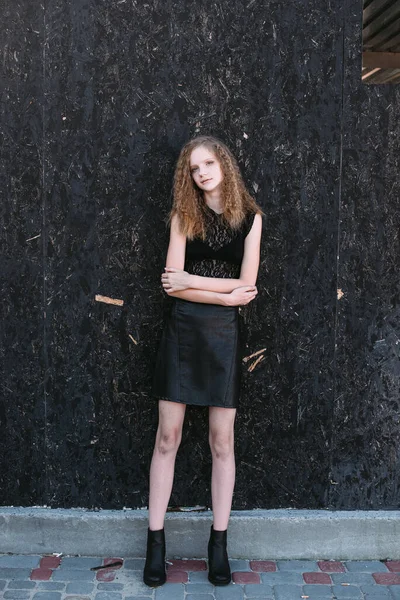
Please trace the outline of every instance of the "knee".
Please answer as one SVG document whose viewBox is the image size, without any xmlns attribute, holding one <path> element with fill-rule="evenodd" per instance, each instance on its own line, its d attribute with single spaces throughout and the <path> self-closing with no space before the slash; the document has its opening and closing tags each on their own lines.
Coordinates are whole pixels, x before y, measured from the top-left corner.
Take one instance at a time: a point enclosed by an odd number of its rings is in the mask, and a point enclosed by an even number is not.
<svg viewBox="0 0 400 600">
<path fill-rule="evenodd" d="M 232 456 L 234 452 L 234 442 L 233 435 L 229 435 L 227 434 L 223 435 L 217 434 L 210 434 L 209 440 L 211 452 L 214 459 L 226 460 Z"/>
<path fill-rule="evenodd" d="M 181 439 L 181 432 L 178 428 L 173 430 L 163 431 L 159 431 L 157 435 L 156 443 L 156 447 L 159 453 L 164 455 L 174 453 L 176 453 L 179 447 Z"/>
</svg>

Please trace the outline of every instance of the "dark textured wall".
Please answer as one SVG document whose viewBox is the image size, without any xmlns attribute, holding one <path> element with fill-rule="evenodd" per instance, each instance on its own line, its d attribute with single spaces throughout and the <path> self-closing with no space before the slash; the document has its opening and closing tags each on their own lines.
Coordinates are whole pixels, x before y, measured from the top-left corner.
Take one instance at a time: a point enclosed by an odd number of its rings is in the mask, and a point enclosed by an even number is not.
<svg viewBox="0 0 400 600">
<path fill-rule="evenodd" d="M 4 71 L 1 86 L 1 290 L 4 319 L 1 331 L 0 484 L 2 505 L 118 508 L 147 506 L 148 474 L 158 410 L 148 391 L 166 305 L 159 281 L 168 242 L 164 220 L 170 207 L 172 174 L 180 146 L 196 132 L 219 135 L 237 154 L 247 183 L 266 212 L 257 300 L 243 313 L 247 326 L 246 356 L 264 348 L 263 358 L 251 372 L 244 362 L 244 391 L 236 429 L 237 473 L 234 508 L 398 508 L 400 499 L 399 224 L 400 88 L 395 86 L 365 86 L 360 82 L 362 0 L 324 0 L 188 2 L 181 0 L 111 2 L 107 0 L 49 0 L 42 6 L 23 0 L 3 0 L 0 44 Z M 210 458 L 207 443 L 207 409 L 188 408 L 171 505 L 210 505 Z M 124 300 L 123 307 L 95 302 L 96 293 Z"/>
</svg>

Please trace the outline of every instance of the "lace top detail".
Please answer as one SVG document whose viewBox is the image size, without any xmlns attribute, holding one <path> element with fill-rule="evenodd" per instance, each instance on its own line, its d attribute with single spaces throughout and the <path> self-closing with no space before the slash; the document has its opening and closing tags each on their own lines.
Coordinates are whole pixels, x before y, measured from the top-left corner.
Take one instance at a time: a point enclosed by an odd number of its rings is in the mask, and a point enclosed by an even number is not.
<svg viewBox="0 0 400 600">
<path fill-rule="evenodd" d="M 206 206 L 206 239 L 196 238 L 192 240 L 187 240 L 186 247 L 185 265 L 184 269 L 192 274 L 209 277 L 226 278 L 240 278 L 240 269 L 244 251 L 244 241 L 253 224 L 255 214 L 249 212 L 238 230 L 233 230 L 221 215 Z"/>
</svg>

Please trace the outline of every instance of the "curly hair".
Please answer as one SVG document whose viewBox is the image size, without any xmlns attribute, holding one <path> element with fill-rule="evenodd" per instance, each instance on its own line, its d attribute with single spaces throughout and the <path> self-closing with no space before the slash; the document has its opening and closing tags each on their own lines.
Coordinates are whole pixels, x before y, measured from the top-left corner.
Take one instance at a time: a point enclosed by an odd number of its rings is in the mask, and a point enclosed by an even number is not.
<svg viewBox="0 0 400 600">
<path fill-rule="evenodd" d="M 223 176 L 221 187 L 221 196 L 223 211 L 223 217 L 234 230 L 239 228 L 248 212 L 264 214 L 256 202 L 246 189 L 236 160 L 225 144 L 215 137 L 209 136 L 198 136 L 186 143 L 182 149 L 178 159 L 174 175 L 173 198 L 173 205 L 168 219 L 169 223 L 175 214 L 177 215 L 181 232 L 191 239 L 198 237 L 205 239 L 206 232 L 205 217 L 205 201 L 202 192 L 193 181 L 190 168 L 190 157 L 193 149 L 203 146 L 213 153 L 219 162 Z"/>
</svg>

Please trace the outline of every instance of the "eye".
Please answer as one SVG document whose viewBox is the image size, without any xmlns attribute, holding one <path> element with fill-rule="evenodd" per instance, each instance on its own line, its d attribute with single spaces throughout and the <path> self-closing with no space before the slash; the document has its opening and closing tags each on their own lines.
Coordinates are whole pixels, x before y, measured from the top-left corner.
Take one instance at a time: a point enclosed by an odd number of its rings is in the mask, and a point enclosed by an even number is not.
<svg viewBox="0 0 400 600">
<path fill-rule="evenodd" d="M 208 165 L 214 164 L 214 160 L 210 160 L 205 163 Z"/>
<path fill-rule="evenodd" d="M 194 171 L 198 169 L 198 167 L 194 167 L 191 169 L 191 173 L 195 172 Z"/>
</svg>

